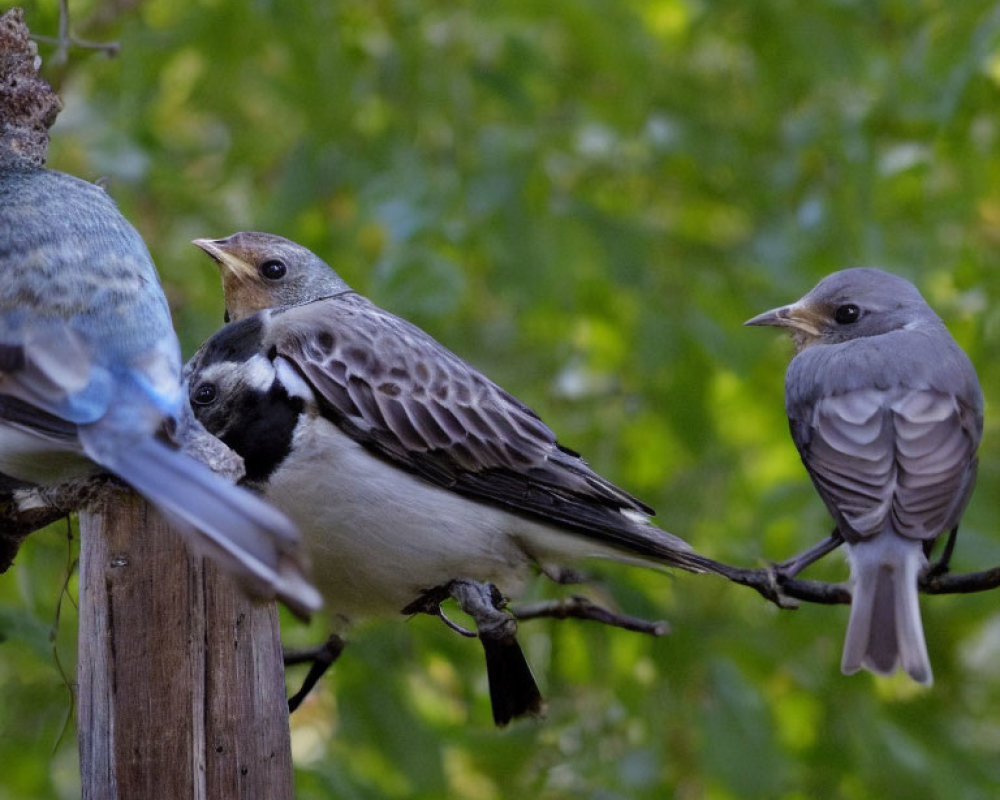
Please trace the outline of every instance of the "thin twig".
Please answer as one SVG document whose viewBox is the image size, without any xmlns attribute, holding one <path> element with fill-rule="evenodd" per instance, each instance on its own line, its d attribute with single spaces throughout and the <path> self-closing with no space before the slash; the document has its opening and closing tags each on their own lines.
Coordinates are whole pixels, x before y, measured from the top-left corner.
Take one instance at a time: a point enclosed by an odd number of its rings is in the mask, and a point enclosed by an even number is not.
<svg viewBox="0 0 1000 800">
<path fill-rule="evenodd" d="M 741 568 L 715 562 L 715 571 L 732 581 L 753 588 L 780 608 L 795 609 L 798 601 L 826 604 L 851 604 L 851 592 L 846 584 L 807 580 L 786 577 L 780 564 L 754 569 Z M 933 567 L 926 570 L 919 580 L 919 591 L 928 594 L 963 594 L 989 591 L 1000 588 L 1000 566 L 982 571 L 952 575 Z"/>
<path fill-rule="evenodd" d="M 120 51 L 120 42 L 109 42 L 103 43 L 90 41 L 78 38 L 70 33 L 70 18 L 68 0 L 59 0 L 59 14 L 58 35 L 54 37 L 36 34 L 31 34 L 31 39 L 37 42 L 56 45 L 56 50 L 52 58 L 53 63 L 59 65 L 66 63 L 70 48 L 75 47 L 80 49 L 95 50 L 106 53 L 110 57 L 116 57 Z"/>
<path fill-rule="evenodd" d="M 120 52 L 121 45 L 118 41 L 106 42 L 97 42 L 86 40 L 70 35 L 66 39 L 38 34 L 32 34 L 31 39 L 44 44 L 53 44 L 58 46 L 57 54 L 53 58 L 54 63 L 63 63 L 66 59 L 66 55 L 58 56 L 63 53 L 71 46 L 79 49 L 94 50 L 105 53 L 110 57 L 116 57 Z"/>
<path fill-rule="evenodd" d="M 346 640 L 337 634 L 332 634 L 321 646 L 296 650 L 285 650 L 283 655 L 284 665 L 288 666 L 304 663 L 310 663 L 310 668 L 300 688 L 288 701 L 289 713 L 294 712 L 324 674 L 339 658 L 347 644 Z"/>
<path fill-rule="evenodd" d="M 920 581 L 920 590 L 928 594 L 971 593 L 993 590 L 1000 587 L 1000 565 L 984 571 L 954 575 L 946 574 L 925 575 Z"/>
<path fill-rule="evenodd" d="M 73 554 L 73 535 L 71 519 L 66 515 L 67 563 L 52 625 L 50 629 L 49 636 L 53 656 L 58 670 L 69 695 L 69 702 L 66 715 L 60 732 L 53 746 L 53 754 L 67 734 L 74 718 L 76 703 L 75 685 L 64 665 L 60 657 L 58 647 L 58 636 L 64 599 L 68 599 L 73 607 L 78 610 L 78 605 L 69 592 L 69 583 L 79 564 L 78 560 Z"/>
<path fill-rule="evenodd" d="M 664 636 L 670 632 L 669 624 L 663 620 L 654 621 L 614 612 L 582 596 L 575 595 L 568 598 L 540 602 L 529 605 L 511 608 L 511 613 L 520 621 L 543 618 L 565 619 L 570 618 L 593 621 L 615 627 L 656 636 Z"/>
</svg>

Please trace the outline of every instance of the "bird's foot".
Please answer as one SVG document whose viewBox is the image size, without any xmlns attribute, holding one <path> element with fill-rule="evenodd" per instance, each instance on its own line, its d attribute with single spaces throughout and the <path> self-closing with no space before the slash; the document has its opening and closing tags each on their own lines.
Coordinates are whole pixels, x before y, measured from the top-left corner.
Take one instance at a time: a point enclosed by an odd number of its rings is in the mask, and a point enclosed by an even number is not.
<svg viewBox="0 0 1000 800">
<path fill-rule="evenodd" d="M 425 614 L 436 617 L 442 621 L 445 625 L 457 633 L 468 638 L 475 638 L 479 635 L 474 631 L 460 625 L 449 618 L 442 608 L 442 603 L 452 597 L 451 590 L 452 584 L 446 584 L 429 590 L 402 609 L 401 613 L 408 616 L 418 614 Z"/>
<path fill-rule="evenodd" d="M 499 640 L 512 640 L 516 638 L 517 622 L 506 608 L 506 601 L 495 585 L 464 579 L 460 579 L 451 582 L 448 586 L 449 595 L 458 603 L 462 610 L 474 620 L 480 638 Z"/>
<path fill-rule="evenodd" d="M 322 644 L 316 647 L 284 651 L 283 659 L 286 667 L 303 663 L 311 663 L 310 669 L 299 690 L 288 701 L 289 713 L 294 712 L 313 688 L 322 676 L 340 656 L 346 645 L 346 640 L 334 633 Z"/>
<path fill-rule="evenodd" d="M 798 607 L 796 602 L 784 591 L 784 586 L 787 581 L 782 564 L 772 564 L 759 568 L 746 568 L 733 566 L 704 557 L 700 557 L 704 567 L 708 571 L 718 574 L 735 583 L 753 588 L 766 599 L 782 609 L 793 609 Z"/>
<path fill-rule="evenodd" d="M 794 609 L 799 607 L 798 600 L 830 604 L 850 603 L 850 592 L 844 585 L 813 581 L 800 580 L 795 577 L 807 567 L 834 550 L 844 542 L 838 530 L 834 529 L 830 536 L 807 550 L 787 560 L 756 569 L 735 567 L 708 559 L 704 559 L 708 569 L 724 576 L 733 582 L 752 587 L 766 599 L 783 609 Z"/>
<path fill-rule="evenodd" d="M 773 565 L 782 580 L 791 580 L 806 568 L 839 547 L 844 541 L 836 527 L 827 538 L 803 552 L 791 558 Z"/>
<path fill-rule="evenodd" d="M 947 540 L 940 556 L 936 562 L 929 566 L 922 577 L 922 581 L 928 583 L 933 583 L 948 573 L 950 569 L 950 561 L 953 554 L 954 548 L 957 538 L 958 526 L 956 525 L 951 530 Z"/>
<path fill-rule="evenodd" d="M 506 600 L 494 585 L 466 579 L 457 579 L 446 585 L 433 588 L 402 610 L 405 614 L 426 613 L 438 617 L 454 630 L 465 636 L 478 636 L 484 649 L 493 717 L 497 726 L 503 726 L 518 716 L 542 714 L 544 702 L 517 639 L 517 620 L 506 608 Z M 478 634 L 468 630 L 448 619 L 441 610 L 441 603 L 448 598 L 454 599 L 474 621 Z"/>
<path fill-rule="evenodd" d="M 785 592 L 784 586 L 791 578 L 786 571 L 786 562 L 776 564 L 771 563 L 762 568 L 754 570 L 745 570 L 742 578 L 736 581 L 753 588 L 764 597 L 778 607 L 785 610 L 792 610 L 798 608 L 799 603 Z"/>
</svg>

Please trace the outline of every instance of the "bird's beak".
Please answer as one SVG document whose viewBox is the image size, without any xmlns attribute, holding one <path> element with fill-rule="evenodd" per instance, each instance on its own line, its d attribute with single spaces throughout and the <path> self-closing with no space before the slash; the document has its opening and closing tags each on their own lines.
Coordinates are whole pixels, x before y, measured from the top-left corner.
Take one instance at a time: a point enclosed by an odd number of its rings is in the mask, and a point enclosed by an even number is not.
<svg viewBox="0 0 1000 800">
<path fill-rule="evenodd" d="M 192 243 L 207 253 L 217 264 L 220 268 L 228 271 L 238 278 L 254 278 L 256 274 L 255 268 L 226 249 L 227 239 L 212 240 L 203 238 L 192 240 Z"/>
<path fill-rule="evenodd" d="M 746 321 L 744 326 L 773 326 L 787 328 L 802 332 L 809 337 L 821 336 L 821 330 L 822 316 L 810 308 L 799 303 L 797 303 L 769 310 Z"/>
</svg>

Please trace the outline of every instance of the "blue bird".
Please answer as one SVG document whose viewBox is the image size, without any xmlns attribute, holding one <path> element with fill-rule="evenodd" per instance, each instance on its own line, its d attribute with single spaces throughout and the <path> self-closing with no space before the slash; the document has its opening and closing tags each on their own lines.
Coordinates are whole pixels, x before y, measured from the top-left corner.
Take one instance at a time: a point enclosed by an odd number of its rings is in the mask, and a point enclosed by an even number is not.
<svg viewBox="0 0 1000 800">
<path fill-rule="evenodd" d="M 319 596 L 302 576 L 298 532 L 286 517 L 250 493 L 232 485 L 176 448 L 178 433 L 192 423 L 182 382 L 180 349 L 156 270 L 143 240 L 102 188 L 60 172 L 21 165 L 0 169 L 0 486 L 52 485 L 106 471 L 120 477 L 187 532 L 199 531 L 192 544 L 214 556 L 256 595 L 280 598 L 300 614 L 319 608 Z"/>
</svg>

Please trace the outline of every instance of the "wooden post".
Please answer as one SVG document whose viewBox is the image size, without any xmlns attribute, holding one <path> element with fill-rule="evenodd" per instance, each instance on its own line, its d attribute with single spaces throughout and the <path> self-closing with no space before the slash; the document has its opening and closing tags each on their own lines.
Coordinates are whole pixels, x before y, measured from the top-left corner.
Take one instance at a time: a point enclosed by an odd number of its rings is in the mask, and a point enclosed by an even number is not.
<svg viewBox="0 0 1000 800">
<path fill-rule="evenodd" d="M 204 559 L 191 556 L 176 533 L 140 497 L 124 492 L 113 494 L 96 512 L 81 514 L 78 728 L 83 800 L 127 800 L 162 797 L 202 800 L 291 800 L 293 793 L 291 754 L 276 604 L 250 601 L 229 578 Z"/>
</svg>

